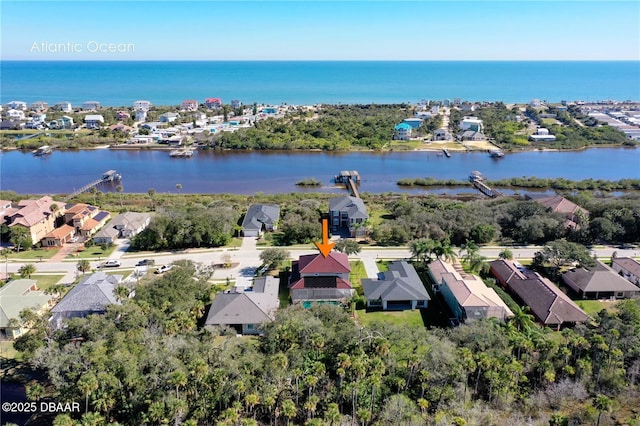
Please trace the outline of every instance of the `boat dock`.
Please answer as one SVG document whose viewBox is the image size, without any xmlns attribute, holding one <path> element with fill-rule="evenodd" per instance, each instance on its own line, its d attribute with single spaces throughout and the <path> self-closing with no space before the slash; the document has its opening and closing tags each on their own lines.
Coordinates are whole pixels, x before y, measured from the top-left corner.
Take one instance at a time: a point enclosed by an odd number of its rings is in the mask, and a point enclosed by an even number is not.
<svg viewBox="0 0 640 426">
<path fill-rule="evenodd" d="M 336 183 L 344 183 L 352 196 L 359 198 L 359 192 L 357 187 L 361 181 L 361 178 L 358 172 L 354 170 L 355 171 L 342 171 L 333 178 Z"/>
<path fill-rule="evenodd" d="M 189 149 L 175 149 L 170 152 L 169 156 L 173 158 L 189 158 L 193 156 L 194 152 L 193 150 Z"/>
<path fill-rule="evenodd" d="M 43 146 L 33 151 L 34 156 L 42 156 L 47 155 L 52 153 L 52 149 L 50 146 L 46 145 Z"/>
<path fill-rule="evenodd" d="M 443 149 L 442 151 L 447 158 L 450 158 L 451 156 L 451 155 L 447 149 Z"/>
<path fill-rule="evenodd" d="M 104 173 L 100 179 L 97 179 L 85 185 L 79 189 L 74 191 L 66 197 L 65 197 L 63 201 L 66 202 L 76 196 L 88 190 L 101 184 L 115 182 L 121 180 L 121 175 L 114 170 L 109 170 Z"/>
<path fill-rule="evenodd" d="M 469 180 L 475 188 L 485 195 L 494 198 L 502 196 L 502 193 L 490 187 L 485 183 L 486 179 L 487 178 L 478 171 L 472 171 L 469 176 Z"/>
</svg>

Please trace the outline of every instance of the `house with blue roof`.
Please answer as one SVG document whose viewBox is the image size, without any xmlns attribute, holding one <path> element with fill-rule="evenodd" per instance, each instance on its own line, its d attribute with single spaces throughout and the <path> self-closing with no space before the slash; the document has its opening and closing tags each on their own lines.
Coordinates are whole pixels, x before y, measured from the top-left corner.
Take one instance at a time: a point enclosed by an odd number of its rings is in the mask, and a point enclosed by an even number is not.
<svg viewBox="0 0 640 426">
<path fill-rule="evenodd" d="M 394 128 L 394 140 L 409 140 L 412 134 L 413 127 L 409 124 L 408 124 L 404 122 L 397 124 Z"/>
</svg>

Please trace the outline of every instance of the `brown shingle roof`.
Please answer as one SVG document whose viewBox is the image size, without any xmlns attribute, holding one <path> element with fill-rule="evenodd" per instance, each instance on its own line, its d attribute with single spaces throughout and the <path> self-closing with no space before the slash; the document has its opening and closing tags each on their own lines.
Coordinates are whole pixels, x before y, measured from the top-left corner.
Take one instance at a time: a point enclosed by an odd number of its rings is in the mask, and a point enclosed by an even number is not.
<svg viewBox="0 0 640 426">
<path fill-rule="evenodd" d="M 636 276 L 636 277 L 640 277 L 640 263 L 633 258 L 623 257 L 615 258 L 611 261 L 616 264 L 630 273 Z"/>
<path fill-rule="evenodd" d="M 595 267 L 587 268 L 577 268 L 566 272 L 561 276 L 565 282 L 576 291 L 580 291 L 584 293 L 591 292 L 633 292 L 640 293 L 640 289 L 625 279 L 620 276 L 610 268 L 598 260 Z"/>
</svg>

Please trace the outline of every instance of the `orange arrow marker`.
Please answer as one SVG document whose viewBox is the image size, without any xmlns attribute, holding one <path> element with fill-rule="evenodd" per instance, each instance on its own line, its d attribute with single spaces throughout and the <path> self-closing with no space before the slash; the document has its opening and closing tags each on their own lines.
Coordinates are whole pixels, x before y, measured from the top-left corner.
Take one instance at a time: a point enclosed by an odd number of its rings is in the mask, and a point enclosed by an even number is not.
<svg viewBox="0 0 640 426">
<path fill-rule="evenodd" d="M 324 218 L 322 220 L 322 239 L 323 239 L 322 243 L 315 242 L 316 247 L 318 248 L 322 255 L 326 258 L 334 247 L 335 243 L 328 241 L 328 219 Z"/>
</svg>

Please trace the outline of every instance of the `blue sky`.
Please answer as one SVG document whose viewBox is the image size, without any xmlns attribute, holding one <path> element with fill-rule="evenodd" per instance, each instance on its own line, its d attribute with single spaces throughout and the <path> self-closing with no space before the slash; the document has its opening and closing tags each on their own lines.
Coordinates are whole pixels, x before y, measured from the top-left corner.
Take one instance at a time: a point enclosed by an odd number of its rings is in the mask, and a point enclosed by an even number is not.
<svg viewBox="0 0 640 426">
<path fill-rule="evenodd" d="M 2 59 L 37 60 L 294 60 L 640 60 L 640 2 L 635 0 L 623 1 L 500 1 L 496 2 L 480 1 L 351 1 L 345 2 L 317 1 L 260 2 L 184 1 L 101 2 L 97 1 L 2 1 L 0 2 Z M 124 52 L 95 52 L 109 44 Z M 74 48 L 60 49 L 59 44 Z"/>
</svg>

